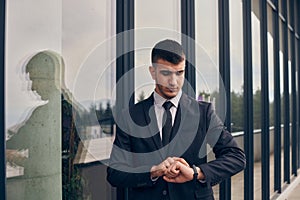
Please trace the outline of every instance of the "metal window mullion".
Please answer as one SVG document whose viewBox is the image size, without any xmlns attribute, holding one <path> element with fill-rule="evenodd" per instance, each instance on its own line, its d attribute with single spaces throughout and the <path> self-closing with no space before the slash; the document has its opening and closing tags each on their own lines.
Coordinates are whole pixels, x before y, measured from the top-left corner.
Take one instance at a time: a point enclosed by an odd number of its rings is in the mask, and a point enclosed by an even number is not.
<svg viewBox="0 0 300 200">
<path fill-rule="evenodd" d="M 289 10 L 290 20 L 290 24 L 292 27 L 292 29 L 290 29 L 290 42 L 291 48 L 290 46 L 291 54 L 291 93 L 292 103 L 291 101 L 292 107 L 291 112 L 292 122 L 292 135 L 291 133 L 292 141 L 292 174 L 296 176 L 297 176 L 297 133 L 296 131 L 297 127 L 296 123 L 297 119 L 297 114 L 296 93 L 296 76 L 295 55 L 295 34 L 294 13 L 294 0 L 290 0 L 290 5 L 289 3 L 290 8 Z"/>
<path fill-rule="evenodd" d="M 0 18 L 1 22 L 0 35 L 0 74 L 2 78 L 0 80 L 1 80 L 0 87 L 0 107 L 1 105 L 0 112 L 0 125 L 1 129 L 0 140 L 0 199 L 6 199 L 6 164 L 5 153 L 6 149 L 5 140 L 5 91 L 5 10 L 5 0 L 1 0 L 0 3 Z"/>
<path fill-rule="evenodd" d="M 132 98 L 130 102 L 123 102 L 123 98 L 119 98 L 126 95 L 128 91 L 133 91 L 134 85 L 133 71 L 134 63 L 134 51 L 132 51 L 134 48 L 134 31 L 128 31 L 134 29 L 134 0 L 117 0 L 116 7 L 117 11 L 116 12 L 117 16 L 116 29 L 116 33 L 118 34 L 116 44 L 116 52 L 117 58 L 116 63 L 117 67 L 116 72 L 116 81 L 118 81 L 122 78 L 124 74 L 129 73 L 132 78 L 123 84 L 119 84 L 116 86 L 120 86 L 123 88 L 117 88 L 117 106 L 121 106 L 123 107 L 134 103 L 134 98 Z"/>
<path fill-rule="evenodd" d="M 294 2 L 296 3 L 295 5 L 295 9 L 297 12 L 295 14 L 296 18 L 294 19 L 296 20 L 295 23 L 296 24 L 297 24 L 296 34 L 299 36 L 300 36 L 300 21 L 299 19 L 300 15 L 299 11 L 300 7 L 300 1 L 298 0 Z"/>
<path fill-rule="evenodd" d="M 244 173 L 244 200 L 253 200 L 254 188 L 254 160 L 253 137 L 253 93 L 252 60 L 252 41 L 251 18 L 251 1 L 243 1 L 243 37 L 244 71 L 244 148 L 247 160 L 247 164 Z"/>
<path fill-rule="evenodd" d="M 270 165 L 269 130 L 269 95 L 268 72 L 268 55 L 267 32 L 267 0 L 260 0 L 259 8 L 260 12 L 260 32 L 261 46 L 260 44 L 261 50 L 261 107 L 261 121 L 262 125 L 261 130 L 261 138 L 262 166 L 261 171 L 262 191 L 261 196 L 262 194 L 262 199 L 269 199 L 270 193 L 269 185 L 270 183 L 270 168 L 269 170 Z"/>
<path fill-rule="evenodd" d="M 226 107 L 226 112 L 225 125 L 231 132 L 231 108 L 230 93 L 231 89 L 230 80 L 230 49 L 229 16 L 229 1 L 218 0 L 219 14 L 219 69 L 220 73 L 225 89 L 225 94 L 221 94 L 222 90 L 219 95 L 227 97 L 225 102 L 218 102 L 219 106 Z M 220 185 L 220 190 L 219 195 L 221 200 L 227 200 L 231 199 L 231 178 L 226 178 Z"/>
<path fill-rule="evenodd" d="M 297 113 L 297 167 L 299 170 L 300 166 L 300 88 L 299 90 L 300 86 L 300 40 L 298 39 L 296 39 L 297 51 L 297 85 L 297 106 L 298 104 Z"/>
<path fill-rule="evenodd" d="M 193 0 L 181 0 L 181 29 L 182 35 L 181 39 L 182 41 L 182 45 L 186 54 L 186 61 L 185 76 L 186 80 L 183 89 L 186 93 L 194 98 L 195 98 L 194 93 L 196 89 L 196 83 L 195 62 L 195 1 Z M 192 89 L 193 91 L 190 90 Z"/>
<path fill-rule="evenodd" d="M 134 104 L 134 95 L 133 93 L 129 102 L 124 102 L 124 97 L 130 93 L 130 91 L 134 91 L 134 71 L 132 70 L 134 67 L 134 33 L 132 30 L 134 27 L 134 0 L 116 0 L 116 13 L 117 17 L 116 26 L 117 39 L 116 42 L 116 54 L 117 58 L 116 63 L 116 81 L 124 80 L 124 82 L 120 84 L 117 84 L 116 93 L 116 104 L 117 110 L 128 106 Z M 117 200 L 128 200 L 128 188 L 117 188 Z M 125 74 L 129 78 L 122 79 Z"/>
<path fill-rule="evenodd" d="M 278 0 L 275 0 L 274 3 L 276 10 L 273 10 L 273 44 L 274 73 L 274 190 L 281 194 L 281 107 L 280 86 L 280 64 L 279 51 L 280 51 L 279 47 L 280 43 L 279 30 L 279 21 L 278 4 Z"/>
<path fill-rule="evenodd" d="M 300 105 L 299 107 L 300 103 L 300 39 L 298 38 L 296 39 L 297 49 L 297 55 L 296 53 L 297 61 L 297 81 L 297 90 L 298 88 L 297 95 L 297 101 L 298 109 L 297 113 L 298 113 L 297 121 L 298 125 L 297 129 L 298 141 L 297 139 L 298 149 L 298 160 L 297 167 L 300 168 Z M 298 26 L 297 32 L 298 36 L 300 34 L 299 29 L 300 31 L 300 22 L 299 18 L 300 16 L 300 12 L 296 12 L 296 22 Z M 296 1 L 296 10 L 299 11 L 300 7 L 300 2 L 298 1 Z"/>
<path fill-rule="evenodd" d="M 289 124 L 290 120 L 289 114 L 290 116 L 289 101 L 289 83 L 288 62 L 288 31 L 287 10 L 287 2 L 285 1 L 281 1 L 282 3 L 282 11 L 283 17 L 285 20 L 285 22 L 283 22 L 282 32 L 283 48 L 282 46 L 283 52 L 283 70 L 284 90 L 283 94 L 284 96 L 284 182 L 290 183 L 290 128 Z"/>
</svg>

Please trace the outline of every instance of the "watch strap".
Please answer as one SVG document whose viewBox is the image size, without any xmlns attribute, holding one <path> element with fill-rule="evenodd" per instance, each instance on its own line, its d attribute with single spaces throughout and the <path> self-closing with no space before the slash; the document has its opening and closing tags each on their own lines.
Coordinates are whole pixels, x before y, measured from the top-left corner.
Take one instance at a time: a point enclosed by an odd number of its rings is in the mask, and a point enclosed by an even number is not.
<svg viewBox="0 0 300 200">
<path fill-rule="evenodd" d="M 198 173 L 197 169 L 195 165 L 192 165 L 193 170 L 194 172 L 193 176 L 193 180 L 196 181 L 198 180 Z"/>
</svg>

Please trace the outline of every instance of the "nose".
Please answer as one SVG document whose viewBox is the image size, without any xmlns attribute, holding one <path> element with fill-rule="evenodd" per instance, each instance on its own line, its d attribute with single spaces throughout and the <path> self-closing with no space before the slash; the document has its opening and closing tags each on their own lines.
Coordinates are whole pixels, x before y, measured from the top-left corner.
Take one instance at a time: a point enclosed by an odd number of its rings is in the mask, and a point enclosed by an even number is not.
<svg viewBox="0 0 300 200">
<path fill-rule="evenodd" d="M 171 86 L 175 86 L 177 83 L 177 77 L 175 73 L 172 73 L 169 78 L 169 85 Z"/>
</svg>

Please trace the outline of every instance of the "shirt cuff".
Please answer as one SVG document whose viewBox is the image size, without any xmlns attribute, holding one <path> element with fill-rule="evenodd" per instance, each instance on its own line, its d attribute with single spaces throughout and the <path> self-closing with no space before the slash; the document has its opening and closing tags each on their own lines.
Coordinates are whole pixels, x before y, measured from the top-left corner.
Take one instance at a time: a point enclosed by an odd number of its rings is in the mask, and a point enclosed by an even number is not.
<svg viewBox="0 0 300 200">
<path fill-rule="evenodd" d="M 201 183 L 206 183 L 206 182 L 205 178 L 204 180 L 197 180 Z"/>
<path fill-rule="evenodd" d="M 157 181 L 159 177 L 153 177 L 155 178 L 150 177 L 151 181 L 153 182 Z"/>
<path fill-rule="evenodd" d="M 197 180 L 201 183 L 206 183 L 206 179 L 201 179 L 203 180 Z M 199 166 L 199 168 L 202 174 L 204 172 L 202 170 Z"/>
</svg>

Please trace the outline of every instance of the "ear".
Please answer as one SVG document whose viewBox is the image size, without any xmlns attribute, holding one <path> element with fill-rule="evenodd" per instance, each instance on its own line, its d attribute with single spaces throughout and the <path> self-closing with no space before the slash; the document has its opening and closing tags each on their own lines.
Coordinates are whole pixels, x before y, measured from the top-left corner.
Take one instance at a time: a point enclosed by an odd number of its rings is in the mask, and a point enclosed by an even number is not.
<svg viewBox="0 0 300 200">
<path fill-rule="evenodd" d="M 155 67 L 151 66 L 149 66 L 149 71 L 153 80 L 156 80 L 156 74 Z"/>
</svg>

